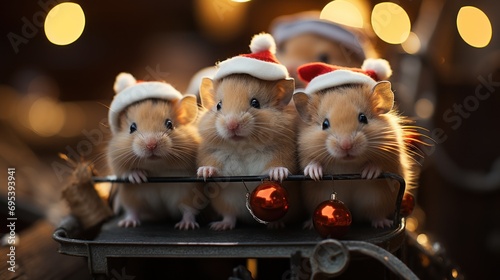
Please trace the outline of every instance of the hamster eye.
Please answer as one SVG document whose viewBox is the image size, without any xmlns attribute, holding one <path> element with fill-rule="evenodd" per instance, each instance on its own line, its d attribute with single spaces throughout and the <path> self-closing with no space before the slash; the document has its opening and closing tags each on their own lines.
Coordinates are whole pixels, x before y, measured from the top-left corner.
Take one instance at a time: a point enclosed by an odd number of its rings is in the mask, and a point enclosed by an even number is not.
<svg viewBox="0 0 500 280">
<path fill-rule="evenodd" d="M 221 110 L 222 105 L 222 101 L 219 101 L 216 106 L 217 111 Z"/>
<path fill-rule="evenodd" d="M 256 98 L 252 98 L 250 102 L 251 107 L 258 109 L 260 109 L 260 103 Z"/>
<path fill-rule="evenodd" d="M 328 54 L 324 53 L 323 53 L 318 56 L 318 60 L 319 62 L 328 63 L 329 59 L 329 58 Z"/>
<path fill-rule="evenodd" d="M 330 128 L 330 123 L 328 119 L 325 119 L 322 124 L 322 129 L 325 130 L 329 128 Z"/>
<path fill-rule="evenodd" d="M 368 123 L 368 119 L 367 119 L 366 115 L 365 115 L 362 113 L 361 112 L 358 116 L 358 121 L 361 123 L 367 124 Z"/>
<path fill-rule="evenodd" d="M 173 123 L 170 119 L 166 119 L 165 122 L 165 126 L 168 130 L 172 130 L 174 127 L 173 128 Z"/>
<path fill-rule="evenodd" d="M 137 130 L 137 125 L 134 121 L 130 126 L 130 134 L 131 134 Z"/>
</svg>

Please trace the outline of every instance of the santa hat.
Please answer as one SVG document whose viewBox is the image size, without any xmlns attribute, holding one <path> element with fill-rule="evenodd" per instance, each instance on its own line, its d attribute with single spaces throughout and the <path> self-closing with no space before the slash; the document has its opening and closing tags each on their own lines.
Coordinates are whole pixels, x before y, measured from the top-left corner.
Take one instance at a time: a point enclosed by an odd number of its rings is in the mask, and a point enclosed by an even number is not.
<svg viewBox="0 0 500 280">
<path fill-rule="evenodd" d="M 328 20 L 320 19 L 320 11 L 308 11 L 306 12 L 301 12 L 296 14 L 281 16 L 272 21 L 270 29 L 271 33 L 275 39 L 278 46 L 279 46 L 288 39 L 305 33 L 318 35 L 339 43 L 345 46 L 350 51 L 357 55 L 361 59 L 365 59 L 366 55 L 362 45 L 355 34 L 340 25 Z"/>
<path fill-rule="evenodd" d="M 361 68 L 350 68 L 331 65 L 323 63 L 310 63 L 300 66 L 297 70 L 299 77 L 300 78 L 308 83 L 304 91 L 305 93 L 310 94 L 329 88 L 350 84 L 366 84 L 373 87 L 378 81 L 385 80 L 393 74 L 388 61 L 381 59 L 366 59 Z"/>
<path fill-rule="evenodd" d="M 275 56 L 276 50 L 276 45 L 273 37 L 269 34 L 265 33 L 261 33 L 254 36 L 251 41 L 250 46 L 251 54 L 242 54 L 218 63 L 218 70 L 214 76 L 214 80 L 220 79 L 232 74 L 247 74 L 260 79 L 271 81 L 289 78 L 289 75 L 286 67 L 280 63 Z"/>
<path fill-rule="evenodd" d="M 109 109 L 108 118 L 112 134 L 116 134 L 119 130 L 119 121 L 120 113 L 129 106 L 137 102 L 148 99 L 162 99 L 167 101 L 181 99 L 183 95 L 168 83 L 155 81 L 146 82 L 138 81 L 129 73 L 120 73 L 116 78 L 114 86 L 115 95 Z"/>
</svg>

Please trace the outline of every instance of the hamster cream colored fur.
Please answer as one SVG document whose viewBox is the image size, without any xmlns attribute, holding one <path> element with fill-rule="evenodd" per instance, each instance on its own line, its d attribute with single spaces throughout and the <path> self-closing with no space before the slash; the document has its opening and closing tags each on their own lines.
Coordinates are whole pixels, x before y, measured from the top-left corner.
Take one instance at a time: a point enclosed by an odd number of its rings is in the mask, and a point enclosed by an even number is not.
<svg viewBox="0 0 500 280">
<path fill-rule="evenodd" d="M 296 157 L 296 131 L 298 116 L 293 105 L 290 101 L 293 95 L 294 83 L 293 79 L 285 79 L 274 81 L 266 81 L 244 74 L 233 74 L 218 80 L 204 79 L 201 86 L 202 102 L 209 109 L 199 121 L 199 132 L 203 140 L 200 145 L 198 161 L 198 176 L 206 178 L 214 176 L 269 175 L 271 180 L 281 181 L 290 174 L 297 172 L 298 168 Z M 245 198 L 246 190 L 243 183 L 210 183 L 207 187 L 212 188 L 216 194 L 211 197 L 211 203 L 216 212 L 222 216 L 222 220 L 211 223 L 211 228 L 215 230 L 228 230 L 234 228 L 237 220 L 247 221 L 254 221 L 245 206 Z M 288 190 L 290 200 L 297 199 L 298 189 L 294 189 L 292 182 L 283 182 L 284 187 Z M 290 202 L 290 209 L 285 218 L 292 216 L 297 206 L 295 202 Z M 246 182 L 246 186 L 252 191 L 260 183 Z"/>
<path fill-rule="evenodd" d="M 194 207 L 193 194 L 194 188 L 203 188 L 201 183 L 147 183 L 147 177 L 169 177 L 182 176 L 191 177 L 196 175 L 196 161 L 197 151 L 200 139 L 196 126 L 198 111 L 196 97 L 191 95 L 187 95 L 175 100 L 145 99 L 128 106 L 120 113 L 118 127 L 109 142 L 107 154 L 108 162 L 113 173 L 119 177 L 128 179 L 131 183 L 120 183 L 118 187 L 117 198 L 115 202 L 115 211 L 122 207 L 126 215 L 118 224 L 123 227 L 135 227 L 145 220 L 157 220 L 167 218 L 181 220 L 174 226 L 179 229 L 193 229 L 198 227 L 195 217 L 200 209 Z"/>
<path fill-rule="evenodd" d="M 325 89 L 314 94 L 296 93 L 293 98 L 297 109 L 307 125 L 299 132 L 298 148 L 301 167 L 305 174 L 316 180 L 327 174 L 361 174 L 362 178 L 369 179 L 377 178 L 382 172 L 389 172 L 401 175 L 406 181 L 407 191 L 416 185 L 411 154 L 405 142 L 406 133 L 413 130 L 406 120 L 393 109 L 394 97 L 390 82 L 384 81 L 371 86 L 366 84 L 346 85 Z M 307 209 L 310 215 L 319 203 L 329 198 L 333 190 L 337 193 L 337 197 L 345 203 L 352 213 L 354 219 L 370 221 L 373 227 L 384 227 L 391 226 L 393 222 L 388 218 L 394 213 L 398 186 L 398 182 L 377 179 L 373 180 L 307 182 L 303 182 L 302 195 Z M 312 227 L 310 220 L 304 227 Z"/>
</svg>

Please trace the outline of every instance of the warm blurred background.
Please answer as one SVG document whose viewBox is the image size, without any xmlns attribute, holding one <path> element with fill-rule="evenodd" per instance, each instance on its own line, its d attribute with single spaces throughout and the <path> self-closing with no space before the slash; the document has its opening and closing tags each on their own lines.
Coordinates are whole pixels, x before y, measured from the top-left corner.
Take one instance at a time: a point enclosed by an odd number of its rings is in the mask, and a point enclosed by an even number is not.
<svg viewBox="0 0 500 280">
<path fill-rule="evenodd" d="M 392 81 L 400 110 L 417 121 L 437 143 L 434 147 L 425 148 L 422 163 L 421 185 L 417 195 L 418 207 L 409 222 L 409 228 L 421 236 L 420 240 L 445 250 L 446 256 L 460 267 L 467 279 L 494 279 L 500 275 L 497 267 L 500 261 L 500 119 L 497 113 L 500 97 L 500 7 L 499 1 L 407 0 L 398 1 L 324 0 L 272 0 L 100 1 L 79 1 L 55 11 L 50 9 L 62 1 L 42 0 L 38 1 L 3 1 L 0 5 L 0 121 L 0 160 L 2 208 L 6 208 L 6 171 L 10 166 L 16 168 L 17 233 L 21 235 L 39 231 L 46 233 L 47 242 L 53 242 L 49 236 L 53 228 L 68 211 L 60 200 L 61 184 L 72 170 L 57 154 L 84 155 L 104 171 L 103 147 L 108 136 L 106 124 L 107 106 L 112 100 L 114 79 L 119 72 L 126 71 L 143 80 L 166 80 L 181 91 L 186 91 L 192 77 L 197 71 L 218 61 L 248 51 L 248 44 L 253 34 L 269 30 L 271 22 L 279 16 L 310 10 L 323 10 L 322 17 L 348 26 L 369 40 L 375 54 L 390 61 L 394 71 Z M 81 263 L 71 263 L 71 257 L 54 256 L 69 264 L 61 273 L 45 272 L 55 278 L 71 276 L 75 271 L 82 270 Z M 57 250 L 53 243 L 48 250 Z"/>
</svg>

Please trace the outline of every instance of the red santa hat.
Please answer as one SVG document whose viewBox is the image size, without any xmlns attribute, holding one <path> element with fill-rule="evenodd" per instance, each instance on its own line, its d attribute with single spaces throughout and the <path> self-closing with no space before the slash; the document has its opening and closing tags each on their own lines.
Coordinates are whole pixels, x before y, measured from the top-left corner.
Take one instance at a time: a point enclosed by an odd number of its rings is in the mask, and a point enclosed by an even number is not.
<svg viewBox="0 0 500 280">
<path fill-rule="evenodd" d="M 261 33 L 254 36 L 251 41 L 250 46 L 251 54 L 242 54 L 218 63 L 218 70 L 214 76 L 214 80 L 220 79 L 232 74 L 247 74 L 260 79 L 271 81 L 290 78 L 286 67 L 280 63 L 275 56 L 276 50 L 276 44 L 273 37 L 267 33 Z"/>
<path fill-rule="evenodd" d="M 378 81 L 385 80 L 392 75 L 392 71 L 388 61 L 381 59 L 366 59 L 361 68 L 350 68 L 331 65 L 323 63 L 310 63 L 300 66 L 297 70 L 299 77 L 300 78 L 308 83 L 304 91 L 305 93 L 310 94 L 329 88 L 350 84 L 366 84 L 372 86 L 374 86 Z"/>
<path fill-rule="evenodd" d="M 120 113 L 129 106 L 137 102 L 149 99 L 160 99 L 168 101 L 182 99 L 182 94 L 169 84 L 164 82 L 152 81 L 147 82 L 137 81 L 130 73 L 120 73 L 116 78 L 114 86 L 115 95 L 109 109 L 108 118 L 111 131 L 115 135 L 119 130 L 119 122 Z"/>
</svg>

